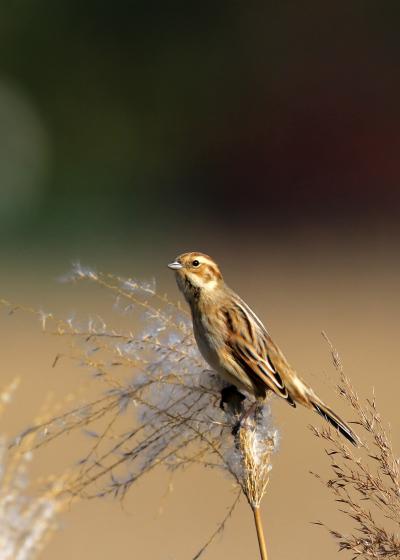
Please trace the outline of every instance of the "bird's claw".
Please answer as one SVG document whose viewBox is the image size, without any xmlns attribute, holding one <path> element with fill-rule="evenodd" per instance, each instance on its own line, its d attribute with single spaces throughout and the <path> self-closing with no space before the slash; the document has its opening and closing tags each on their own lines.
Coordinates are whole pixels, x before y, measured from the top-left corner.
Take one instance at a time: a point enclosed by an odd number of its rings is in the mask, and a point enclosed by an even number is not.
<svg viewBox="0 0 400 560">
<path fill-rule="evenodd" d="M 242 404 L 246 397 L 240 393 L 237 388 L 233 385 L 229 385 L 221 390 L 220 408 L 226 412 L 228 409 L 236 415 L 241 414 L 243 410 L 243 406 Z M 227 406 L 225 409 L 225 404 Z"/>
</svg>

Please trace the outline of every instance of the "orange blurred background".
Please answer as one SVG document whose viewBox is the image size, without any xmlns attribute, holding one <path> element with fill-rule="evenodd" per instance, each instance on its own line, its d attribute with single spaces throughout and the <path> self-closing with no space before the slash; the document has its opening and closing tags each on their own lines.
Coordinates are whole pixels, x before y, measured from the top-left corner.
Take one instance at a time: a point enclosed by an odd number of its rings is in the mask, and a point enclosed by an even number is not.
<svg viewBox="0 0 400 560">
<path fill-rule="evenodd" d="M 351 415 L 334 391 L 335 373 L 331 366 L 329 350 L 319 333 L 324 328 L 337 345 L 346 369 L 361 395 L 371 396 L 373 388 L 384 420 L 391 423 L 395 445 L 399 446 L 397 399 L 399 383 L 396 371 L 399 306 L 398 289 L 399 267 L 387 254 L 389 247 L 370 242 L 368 251 L 364 245 L 308 239 L 291 242 L 269 241 L 262 249 L 269 259 L 260 259 L 260 248 L 208 241 L 200 245 L 219 259 L 226 278 L 257 311 L 294 365 L 323 397 L 349 420 Z M 113 555 L 156 559 L 173 558 L 191 558 L 214 530 L 224 515 L 233 495 L 231 481 L 218 472 L 193 468 L 172 478 L 162 470 L 155 471 L 133 486 L 122 507 L 118 501 L 99 499 L 73 505 L 62 517 L 62 526 L 40 556 L 45 559 L 89 558 L 108 559 Z M 271 557 L 336 558 L 336 546 L 329 534 L 310 523 L 319 519 L 341 528 L 351 527 L 339 515 L 329 493 L 309 474 L 309 470 L 328 474 L 328 462 L 322 447 L 306 427 L 311 422 L 321 424 L 319 418 L 305 410 L 293 410 L 281 401 L 273 401 L 273 411 L 281 436 L 280 450 L 274 458 L 270 484 L 262 506 Z M 22 384 L 7 412 L 7 433 L 14 433 L 30 424 L 49 392 L 54 392 L 55 402 L 88 381 L 83 369 L 63 360 L 53 369 L 53 358 L 66 345 L 59 337 L 43 334 L 38 320 L 22 313 L 8 316 L 3 313 L 1 319 L 3 338 L 2 361 L 2 379 L 7 380 L 19 374 Z M 99 310 L 113 325 L 118 325 L 119 317 L 112 310 L 112 297 L 95 286 L 59 284 L 53 280 L 63 269 L 57 257 L 53 263 L 41 263 L 27 274 L 28 266 L 22 261 L 19 269 L 9 267 L 9 277 L 3 286 L 3 293 L 14 301 L 30 303 L 66 316 L 74 309 L 82 317 Z M 223 534 L 207 552 L 206 558 L 230 558 L 258 557 L 251 513 L 243 500 Z M 174 255 L 175 245 L 167 251 L 153 253 L 148 259 L 136 258 L 133 252 L 124 258 L 98 257 L 102 269 L 141 277 L 156 276 L 161 289 L 178 298 L 173 279 L 165 265 Z M 81 457 L 92 441 L 73 434 L 37 452 L 32 474 L 60 472 Z"/>
</svg>

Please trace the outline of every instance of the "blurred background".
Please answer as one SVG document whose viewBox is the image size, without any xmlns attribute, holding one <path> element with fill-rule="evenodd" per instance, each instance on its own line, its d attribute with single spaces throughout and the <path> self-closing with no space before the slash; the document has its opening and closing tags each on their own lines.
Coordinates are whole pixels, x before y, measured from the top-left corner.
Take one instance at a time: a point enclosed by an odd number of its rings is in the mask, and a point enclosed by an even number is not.
<svg viewBox="0 0 400 560">
<path fill-rule="evenodd" d="M 291 360 L 330 402 L 335 401 L 328 349 L 318 334 L 325 328 L 341 352 L 348 372 L 361 392 L 370 396 L 373 384 L 387 420 L 398 426 L 397 394 L 400 387 L 397 364 L 399 322 L 400 88 L 398 24 L 400 9 L 398 2 L 207 2 L 117 2 L 62 0 L 20 0 L 0 6 L 0 239 L 1 297 L 65 314 L 94 312 L 104 303 L 102 294 L 56 282 L 76 259 L 103 270 L 140 277 L 154 276 L 171 297 L 179 297 L 165 264 L 184 250 L 201 250 L 217 258 L 229 282 L 255 308 Z M 229 498 L 229 481 L 194 471 L 180 478 L 163 516 L 156 514 L 168 481 L 164 472 L 154 476 L 130 494 L 127 512 L 111 502 L 91 502 L 78 506 L 65 516 L 63 529 L 43 552 L 42 559 L 78 557 L 107 559 L 117 552 L 120 558 L 189 559 L 214 529 Z M 323 454 L 306 429 L 311 415 L 276 404 L 276 416 L 282 432 L 282 445 L 264 508 L 272 557 L 335 558 L 334 542 L 309 522 L 328 517 L 335 509 L 307 471 L 325 465 Z M 23 381 L 16 403 L 8 414 L 7 432 L 22 428 L 34 416 L 49 390 L 61 395 L 79 382 L 79 371 L 53 372 L 51 365 L 60 341 L 41 335 L 39 326 L 29 317 L 8 318 L 4 312 L 0 318 L 3 339 L 1 383 L 20 375 Z M 250 516 L 243 504 L 207 559 L 255 557 L 256 548 Z M 65 467 L 64 454 L 39 456 L 37 470 Z"/>
</svg>

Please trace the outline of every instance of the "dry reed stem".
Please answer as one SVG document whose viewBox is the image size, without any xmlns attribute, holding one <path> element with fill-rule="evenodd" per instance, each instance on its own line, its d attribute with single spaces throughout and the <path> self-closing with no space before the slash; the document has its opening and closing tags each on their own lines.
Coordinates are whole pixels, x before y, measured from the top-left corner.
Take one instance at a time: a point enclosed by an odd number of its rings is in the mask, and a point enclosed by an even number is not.
<svg viewBox="0 0 400 560">
<path fill-rule="evenodd" d="M 264 530 L 259 507 L 252 507 L 257 535 L 260 553 L 261 560 L 268 560 L 267 550 L 264 532 Z"/>
</svg>

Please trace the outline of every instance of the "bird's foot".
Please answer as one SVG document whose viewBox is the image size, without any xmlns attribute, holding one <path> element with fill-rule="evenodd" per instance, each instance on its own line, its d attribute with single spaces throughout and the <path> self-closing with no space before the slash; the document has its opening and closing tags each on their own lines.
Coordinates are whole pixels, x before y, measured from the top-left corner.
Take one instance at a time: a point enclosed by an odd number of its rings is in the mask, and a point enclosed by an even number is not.
<svg viewBox="0 0 400 560">
<path fill-rule="evenodd" d="M 223 388 L 220 393 L 221 393 L 220 407 L 224 412 L 229 412 L 235 416 L 240 416 L 243 412 L 243 401 L 245 400 L 245 396 L 241 393 L 238 390 L 234 385 L 230 385 Z"/>
<path fill-rule="evenodd" d="M 246 426 L 245 425 L 247 420 L 252 414 L 256 412 L 257 408 L 257 402 L 254 402 L 242 415 L 238 421 L 235 424 L 232 429 L 232 435 L 236 437 L 241 429 Z"/>
</svg>

